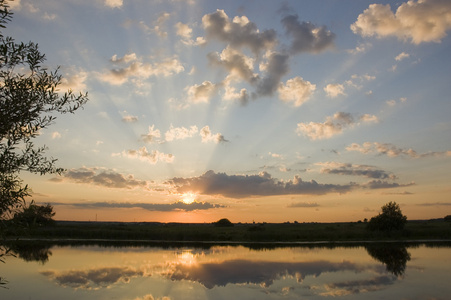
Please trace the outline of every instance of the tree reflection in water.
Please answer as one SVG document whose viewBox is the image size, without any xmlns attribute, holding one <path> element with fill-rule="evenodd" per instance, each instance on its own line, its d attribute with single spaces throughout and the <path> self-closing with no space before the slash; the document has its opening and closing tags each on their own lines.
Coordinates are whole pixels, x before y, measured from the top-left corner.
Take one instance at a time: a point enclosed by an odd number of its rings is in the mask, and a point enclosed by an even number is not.
<svg viewBox="0 0 451 300">
<path fill-rule="evenodd" d="M 20 258 L 28 262 L 35 261 L 44 264 L 49 261 L 49 257 L 53 254 L 50 249 L 53 246 L 49 243 L 38 243 L 14 243 L 10 246 L 10 250 L 13 255 L 17 255 Z"/>
<path fill-rule="evenodd" d="M 406 246 L 397 244 L 381 244 L 378 243 L 374 244 L 365 246 L 366 249 L 369 255 L 375 259 L 381 262 L 386 266 L 386 270 L 394 275 L 398 277 L 402 276 L 405 272 L 407 261 L 410 261 L 411 257 L 410 253 L 407 250 Z"/>
</svg>

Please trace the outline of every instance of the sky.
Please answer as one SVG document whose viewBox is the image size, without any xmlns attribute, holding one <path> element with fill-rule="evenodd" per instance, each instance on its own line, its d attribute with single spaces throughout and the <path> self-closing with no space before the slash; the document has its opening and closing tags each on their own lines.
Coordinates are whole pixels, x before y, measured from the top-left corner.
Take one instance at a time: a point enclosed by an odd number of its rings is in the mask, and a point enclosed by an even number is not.
<svg viewBox="0 0 451 300">
<path fill-rule="evenodd" d="M 49 203 L 54 206 L 57 220 L 103 221 L 212 222 L 225 217 L 234 222 L 337 222 L 370 219 L 389 201 L 396 201 L 409 220 L 439 218 L 451 214 L 451 2 L 446 0 L 381 1 L 313 0 L 309 1 L 95 0 L 22 0 L 9 3 L 14 14 L 4 33 L 20 41 L 34 41 L 46 56 L 46 66 L 50 71 L 58 68 L 63 79 L 59 89 L 88 92 L 89 102 L 74 114 L 58 116 L 54 124 L 41 132 L 35 144 L 48 146 L 47 155 L 58 159 L 57 166 L 67 169 L 63 175 L 19 174 L 33 190 L 33 199 L 38 203 Z"/>
</svg>

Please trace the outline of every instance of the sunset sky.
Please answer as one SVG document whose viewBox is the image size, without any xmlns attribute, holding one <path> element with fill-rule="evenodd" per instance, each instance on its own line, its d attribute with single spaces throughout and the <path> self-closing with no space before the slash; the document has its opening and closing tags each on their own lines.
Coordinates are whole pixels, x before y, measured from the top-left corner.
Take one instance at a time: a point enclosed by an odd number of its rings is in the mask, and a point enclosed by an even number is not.
<svg viewBox="0 0 451 300">
<path fill-rule="evenodd" d="M 75 114 L 58 116 L 56 123 L 41 132 L 35 144 L 48 146 L 48 155 L 59 159 L 57 165 L 68 170 L 62 176 L 21 173 L 21 177 L 32 189 L 35 202 L 53 204 L 57 220 L 193 222 L 212 222 L 224 217 L 236 222 L 326 222 L 362 220 L 376 215 L 385 203 L 395 200 L 409 219 L 440 218 L 451 213 L 451 0 L 380 1 L 312 1 L 111 0 L 21 0 L 9 3 L 14 14 L 4 33 L 20 41 L 38 43 L 50 70 L 59 66 L 64 79 L 60 90 L 88 91 L 90 101 Z"/>
</svg>

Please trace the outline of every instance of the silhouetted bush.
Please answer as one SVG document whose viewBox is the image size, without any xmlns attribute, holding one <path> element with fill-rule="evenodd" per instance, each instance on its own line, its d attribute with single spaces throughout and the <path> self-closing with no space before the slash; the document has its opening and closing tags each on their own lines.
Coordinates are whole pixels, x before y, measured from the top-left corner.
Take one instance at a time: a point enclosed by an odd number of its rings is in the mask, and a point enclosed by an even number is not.
<svg viewBox="0 0 451 300">
<path fill-rule="evenodd" d="M 214 226 L 221 227 L 233 227 L 234 225 L 231 221 L 226 218 L 222 218 L 224 219 L 221 219 L 214 223 L 216 225 Z"/>
</svg>

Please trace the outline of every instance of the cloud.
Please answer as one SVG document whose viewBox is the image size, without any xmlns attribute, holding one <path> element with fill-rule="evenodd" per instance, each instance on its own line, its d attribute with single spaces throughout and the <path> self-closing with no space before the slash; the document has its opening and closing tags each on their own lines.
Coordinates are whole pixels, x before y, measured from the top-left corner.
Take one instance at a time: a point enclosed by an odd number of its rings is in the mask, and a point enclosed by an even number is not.
<svg viewBox="0 0 451 300">
<path fill-rule="evenodd" d="M 223 135 L 219 133 L 213 134 L 210 129 L 209 126 L 205 126 L 200 130 L 200 134 L 203 143 L 208 143 L 206 142 L 212 141 L 215 143 L 228 142 L 224 137 Z"/>
<path fill-rule="evenodd" d="M 446 36 L 446 32 L 451 28 L 451 2 L 440 0 L 418 0 L 420 1 L 411 0 L 400 5 L 397 9 L 395 13 L 393 13 L 389 4 L 385 5 L 379 4 L 371 4 L 363 13 L 358 16 L 357 21 L 350 26 L 353 32 L 364 37 L 369 36 L 385 37 L 394 36 L 402 40 L 406 40 L 410 39 L 412 43 L 417 44 L 425 42 L 439 42 Z"/>
<path fill-rule="evenodd" d="M 126 115 L 122 117 L 122 121 L 128 123 L 133 123 L 138 121 L 138 117 L 136 116 L 128 115 Z"/>
<path fill-rule="evenodd" d="M 204 81 L 203 83 L 199 85 L 195 84 L 196 85 L 186 87 L 185 90 L 187 92 L 188 96 L 188 101 L 191 103 L 208 103 L 212 97 L 216 94 L 217 90 L 217 85 L 209 81 Z"/>
<path fill-rule="evenodd" d="M 372 47 L 372 44 L 370 43 L 364 43 L 366 44 L 360 43 L 353 49 L 351 49 L 345 50 L 349 53 L 355 55 L 361 53 L 365 53 L 368 49 Z"/>
<path fill-rule="evenodd" d="M 397 61 L 400 61 L 409 57 L 410 57 L 410 55 L 404 52 L 401 53 L 395 57 L 396 62 Z"/>
<path fill-rule="evenodd" d="M 239 103 L 244 106 L 245 105 L 249 102 L 250 97 L 251 97 L 248 92 L 245 88 L 243 88 L 238 92 L 237 93 L 236 88 L 230 85 L 230 80 L 226 79 L 225 81 L 224 79 L 224 88 L 225 90 L 223 98 L 225 100 L 238 100 Z"/>
<path fill-rule="evenodd" d="M 145 146 L 143 147 L 142 147 L 137 150 L 130 150 L 124 151 L 120 154 L 122 157 L 126 157 L 135 159 L 139 159 L 150 163 L 153 164 L 160 162 L 172 163 L 174 161 L 175 157 L 174 155 L 170 154 L 166 154 L 157 150 L 152 150 L 154 151 L 149 152 Z"/>
<path fill-rule="evenodd" d="M 192 30 L 189 26 L 189 25 L 179 22 L 175 24 L 176 34 L 186 40 L 190 39 L 192 35 Z"/>
<path fill-rule="evenodd" d="M 314 181 L 303 181 L 300 177 L 296 176 L 292 180 L 284 181 L 277 180 L 271 177 L 267 172 L 263 172 L 258 175 L 228 175 L 225 173 L 216 173 L 210 170 L 198 177 L 184 178 L 173 178 L 167 182 L 175 188 L 179 193 L 192 192 L 207 195 L 221 195 L 225 197 L 236 198 L 243 198 L 255 196 L 292 195 L 321 195 L 329 193 L 345 193 L 350 191 L 355 186 L 351 184 L 347 185 L 321 184 Z"/>
<path fill-rule="evenodd" d="M 391 173 L 387 173 L 386 171 L 377 169 L 374 166 L 345 163 L 331 162 L 324 163 L 316 163 L 323 167 L 320 172 L 322 173 L 329 174 L 344 175 L 361 176 L 369 178 L 382 179 L 396 179 L 395 175 Z"/>
<path fill-rule="evenodd" d="M 289 69 L 289 63 L 288 65 L 289 56 L 281 53 L 274 52 L 267 55 L 267 59 L 266 63 L 260 65 L 260 69 L 265 72 L 265 76 L 259 80 L 257 84 L 257 88 L 256 92 L 258 96 L 272 96 L 274 92 L 278 90 L 280 83 L 281 79 L 284 75 L 288 73 Z"/>
<path fill-rule="evenodd" d="M 155 142 L 159 142 L 159 140 L 158 140 L 161 136 L 160 130 L 159 129 L 155 129 L 155 125 L 153 125 L 148 127 L 148 133 L 143 135 L 141 135 L 141 138 L 144 142 L 149 143 Z"/>
<path fill-rule="evenodd" d="M 297 15 L 288 15 L 281 20 L 286 32 L 292 39 L 290 49 L 293 54 L 305 52 L 318 53 L 333 47 L 334 43 L 335 34 L 331 32 L 324 26 L 318 27 L 308 22 L 300 22 Z"/>
<path fill-rule="evenodd" d="M 404 191 L 404 192 L 388 193 L 382 193 L 385 195 L 413 195 L 413 193 L 411 192 Z"/>
<path fill-rule="evenodd" d="M 119 64 L 119 68 L 114 68 L 98 75 L 99 79 L 113 85 L 121 85 L 133 79 L 138 80 L 146 79 L 152 76 L 162 76 L 167 77 L 184 71 L 184 67 L 176 57 L 166 58 L 159 62 L 151 63 L 145 63 L 133 53 L 130 53 L 119 59 L 115 54 L 111 59 L 112 64 Z"/>
<path fill-rule="evenodd" d="M 302 134 L 306 136 L 312 140 L 323 139 L 327 139 L 342 133 L 344 129 L 358 125 L 362 122 L 377 122 L 378 118 L 373 115 L 365 114 L 361 116 L 356 121 L 354 116 L 349 113 L 343 112 L 338 112 L 331 116 L 327 117 L 324 123 L 313 122 L 305 123 L 298 123 L 296 132 L 300 135 Z"/>
<path fill-rule="evenodd" d="M 56 131 L 52 133 L 52 139 L 57 139 L 61 138 L 62 134 L 61 136 L 61 133 L 60 133 Z"/>
<path fill-rule="evenodd" d="M 282 101 L 289 102 L 293 102 L 296 107 L 300 106 L 307 101 L 308 101 L 311 95 L 316 89 L 316 85 L 302 79 L 302 77 L 295 77 L 295 78 L 287 80 L 286 84 L 279 83 L 278 89 L 279 97 Z"/>
<path fill-rule="evenodd" d="M 421 206 L 435 206 L 433 207 L 440 206 L 451 206 L 451 202 L 438 202 L 432 203 L 426 202 L 428 203 L 421 203 L 416 205 Z"/>
<path fill-rule="evenodd" d="M 338 84 L 337 83 L 333 84 L 328 84 L 324 89 L 328 97 L 333 98 L 335 98 L 339 96 L 340 95 L 346 95 L 346 93 L 344 91 L 344 87 L 342 84 Z"/>
<path fill-rule="evenodd" d="M 51 179 L 51 181 L 55 182 L 68 181 L 78 183 L 87 184 L 91 184 L 111 188 L 131 189 L 139 187 L 146 188 L 149 182 L 135 179 L 133 175 L 124 175 L 117 172 L 113 170 L 108 170 L 100 168 L 93 167 L 93 168 L 82 167 L 77 169 L 71 169 L 65 172 L 62 176 Z"/>
<path fill-rule="evenodd" d="M 361 185 L 362 188 L 373 189 L 383 189 L 392 188 L 407 187 L 415 185 L 415 183 L 413 182 L 405 184 L 401 184 L 393 182 L 389 182 L 380 180 L 373 180 Z"/>
<path fill-rule="evenodd" d="M 86 81 L 88 77 L 88 73 L 82 70 L 77 70 L 74 68 L 69 68 L 65 74 L 61 79 L 60 85 L 58 86 L 59 90 L 64 91 L 71 90 L 77 92 L 81 91 L 85 91 L 87 89 L 86 82 Z"/>
<path fill-rule="evenodd" d="M 208 54 L 209 62 L 213 65 L 217 65 L 223 67 L 230 72 L 229 76 L 233 79 L 242 79 L 250 83 L 254 83 L 258 79 L 258 75 L 253 72 L 255 60 L 245 55 L 239 51 L 228 46 L 220 53 L 215 52 Z"/>
<path fill-rule="evenodd" d="M 144 276 L 144 271 L 129 267 L 102 267 L 100 268 L 95 268 L 84 270 L 72 270 L 64 272 L 60 271 L 41 271 L 40 273 L 45 276 L 54 281 L 59 285 L 63 287 L 68 287 L 76 289 L 98 290 L 98 289 L 111 287 L 113 285 L 121 282 L 128 283 L 131 278 Z"/>
<path fill-rule="evenodd" d="M 346 148 L 347 151 L 357 151 L 364 154 L 369 154 L 376 153 L 390 157 L 406 156 L 412 158 L 442 157 L 447 157 L 451 156 L 451 151 L 433 152 L 429 152 L 420 154 L 416 151 L 411 148 L 407 149 L 400 148 L 392 144 L 388 143 L 380 143 L 376 142 L 372 143 L 370 142 L 366 142 L 361 145 L 356 143 L 353 143 Z"/>
<path fill-rule="evenodd" d="M 16 0 L 14 1 L 10 1 L 8 4 L 9 8 L 13 10 L 19 10 L 21 7 L 21 0 Z"/>
<path fill-rule="evenodd" d="M 207 40 L 216 39 L 227 43 L 234 48 L 240 48 L 245 47 L 250 49 L 256 55 L 263 51 L 269 50 L 275 45 L 277 40 L 275 30 L 268 30 L 260 31 L 257 27 L 255 23 L 249 21 L 246 16 L 236 17 L 231 20 L 224 11 L 218 9 L 216 12 L 202 16 L 202 23 L 206 33 Z"/>
<path fill-rule="evenodd" d="M 328 292 L 321 295 L 324 296 L 343 296 L 348 295 L 359 294 L 363 292 L 372 292 L 384 289 L 385 288 L 390 285 L 393 285 L 397 280 L 396 276 L 389 276 L 383 275 L 368 279 L 356 280 L 350 280 L 342 282 L 331 283 L 326 285 L 325 287 Z"/>
<path fill-rule="evenodd" d="M 319 207 L 320 205 L 318 203 L 314 202 L 296 202 L 287 206 L 287 207 L 292 208 L 308 208 Z"/>
<path fill-rule="evenodd" d="M 113 8 L 117 8 L 122 7 L 123 3 L 123 0 L 105 0 L 105 6 L 107 6 Z"/>
<path fill-rule="evenodd" d="M 190 128 L 189 129 L 184 127 L 173 127 L 172 124 L 170 128 L 165 134 L 165 139 L 166 141 L 170 141 L 184 139 L 192 137 L 199 132 L 197 126 L 190 126 Z"/>
<path fill-rule="evenodd" d="M 52 205 L 67 205 L 75 207 L 84 209 L 99 208 L 140 208 L 149 211 L 157 211 L 161 212 L 176 211 L 188 211 L 205 210 L 217 208 L 222 208 L 226 206 L 217 204 L 213 204 L 206 202 L 199 202 L 195 201 L 189 204 L 180 201 L 172 203 L 168 204 L 150 203 L 136 203 L 124 202 L 120 203 L 116 202 L 96 202 L 88 203 L 90 202 L 78 203 L 52 203 Z"/>
</svg>

